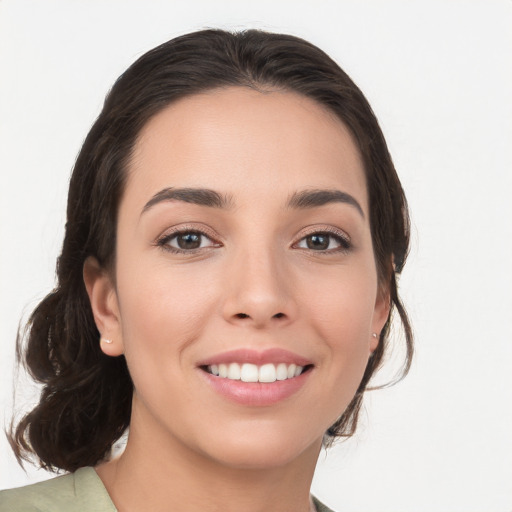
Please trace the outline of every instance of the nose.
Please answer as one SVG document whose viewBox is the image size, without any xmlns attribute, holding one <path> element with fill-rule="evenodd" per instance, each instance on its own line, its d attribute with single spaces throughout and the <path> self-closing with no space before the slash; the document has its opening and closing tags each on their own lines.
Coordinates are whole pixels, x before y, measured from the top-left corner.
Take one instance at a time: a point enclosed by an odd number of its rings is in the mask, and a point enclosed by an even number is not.
<svg viewBox="0 0 512 512">
<path fill-rule="evenodd" d="M 241 252 L 229 262 L 225 290 L 225 298 L 223 306 L 223 317 L 230 323 L 251 326 L 255 328 L 263 328 L 275 325 L 287 325 L 297 317 L 297 305 L 294 299 L 293 282 L 289 266 L 270 250 L 259 249 L 256 253 L 254 250 Z"/>
</svg>

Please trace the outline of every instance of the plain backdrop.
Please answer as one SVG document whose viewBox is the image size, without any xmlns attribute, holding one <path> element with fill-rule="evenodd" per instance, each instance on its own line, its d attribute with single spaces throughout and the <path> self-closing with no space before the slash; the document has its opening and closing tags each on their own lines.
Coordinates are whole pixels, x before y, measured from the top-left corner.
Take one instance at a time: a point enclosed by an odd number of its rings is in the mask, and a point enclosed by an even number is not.
<svg viewBox="0 0 512 512">
<path fill-rule="evenodd" d="M 413 225 L 412 255 L 399 284 L 416 331 L 417 355 L 410 375 L 397 386 L 368 395 L 359 431 L 354 438 L 321 455 L 313 491 L 332 508 L 345 512 L 457 512 L 511 512 L 512 506 L 512 2 L 508 0 L 384 1 L 217 1 L 2 0 L 0 10 L 0 427 L 7 425 L 12 415 L 14 385 L 17 389 L 16 409 L 21 410 L 35 401 L 36 391 L 14 372 L 14 347 L 18 323 L 54 285 L 54 269 L 63 234 L 68 176 L 83 139 L 101 107 L 104 96 L 116 77 L 143 52 L 168 39 L 192 30 L 210 27 L 237 29 L 251 27 L 291 33 L 312 41 L 330 54 L 363 89 L 378 116 L 410 202 Z M 17 464 L 3 435 L 0 441 L 0 489 L 47 478 L 51 475 L 29 468 L 25 474 Z"/>
</svg>

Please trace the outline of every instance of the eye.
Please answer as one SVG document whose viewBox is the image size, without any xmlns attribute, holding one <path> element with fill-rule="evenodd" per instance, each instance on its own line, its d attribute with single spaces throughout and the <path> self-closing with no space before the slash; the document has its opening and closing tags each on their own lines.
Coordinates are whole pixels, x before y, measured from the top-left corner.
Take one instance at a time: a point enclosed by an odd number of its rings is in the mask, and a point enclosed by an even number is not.
<svg viewBox="0 0 512 512">
<path fill-rule="evenodd" d="M 314 232 L 302 238 L 296 245 L 298 248 L 311 250 L 319 252 L 330 252 L 347 251 L 352 247 L 349 238 L 345 235 L 328 232 Z"/>
<path fill-rule="evenodd" d="M 157 242 L 158 245 L 171 252 L 180 253 L 192 252 L 203 248 L 219 246 L 206 234 L 200 231 L 194 230 L 183 230 L 185 231 L 174 232 L 163 237 Z"/>
</svg>

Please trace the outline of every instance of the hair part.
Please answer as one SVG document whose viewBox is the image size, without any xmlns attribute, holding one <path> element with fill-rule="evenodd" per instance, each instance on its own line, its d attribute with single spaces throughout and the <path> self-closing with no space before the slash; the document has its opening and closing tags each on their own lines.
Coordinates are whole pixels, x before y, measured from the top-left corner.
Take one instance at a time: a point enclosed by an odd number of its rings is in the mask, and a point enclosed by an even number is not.
<svg viewBox="0 0 512 512">
<path fill-rule="evenodd" d="M 337 421 L 326 433 L 326 445 L 336 438 L 351 436 L 355 430 L 364 392 L 387 351 L 390 325 L 393 310 L 399 315 L 405 335 L 406 356 L 399 378 L 409 371 L 413 352 L 413 337 L 408 317 L 397 293 L 396 276 L 405 264 L 409 243 L 409 220 L 406 200 L 377 120 L 363 94 L 342 69 L 319 48 L 297 37 L 250 30 L 234 33 L 218 30 L 204 30 L 173 39 L 147 52 L 123 73 L 109 92 L 101 112 L 91 129 L 76 160 L 69 187 L 66 230 L 61 254 L 57 264 L 57 286 L 35 309 L 27 323 L 26 348 L 22 347 L 23 335 L 18 338 L 18 352 L 34 380 L 43 384 L 39 404 L 16 425 L 11 425 L 9 440 L 19 462 L 35 456 L 40 466 L 49 470 L 63 469 L 69 471 L 97 464 L 109 456 L 113 444 L 129 425 L 133 387 L 124 356 L 113 358 L 103 354 L 82 274 L 85 260 L 92 255 L 114 277 L 117 216 L 127 177 L 127 168 L 140 131 L 150 119 L 168 105 L 184 97 L 219 88 L 234 86 L 249 87 L 263 92 L 276 89 L 295 92 L 312 99 L 332 113 L 348 127 L 363 158 L 369 201 L 371 231 L 380 286 L 390 297 L 391 312 L 381 333 L 377 349 L 370 358 L 356 395 Z"/>
</svg>

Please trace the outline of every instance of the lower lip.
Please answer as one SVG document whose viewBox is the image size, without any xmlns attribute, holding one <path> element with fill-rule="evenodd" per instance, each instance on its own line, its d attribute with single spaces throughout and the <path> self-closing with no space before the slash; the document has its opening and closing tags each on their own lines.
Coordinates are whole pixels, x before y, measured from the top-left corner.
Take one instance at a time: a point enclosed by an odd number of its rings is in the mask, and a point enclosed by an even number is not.
<svg viewBox="0 0 512 512">
<path fill-rule="evenodd" d="M 209 385 L 220 395 L 238 404 L 250 406 L 267 406 L 275 404 L 287 399 L 299 391 L 304 385 L 309 377 L 311 370 L 306 371 L 297 377 L 271 383 L 249 383 L 238 380 L 233 380 L 215 376 L 199 368 L 199 370 Z"/>
</svg>

